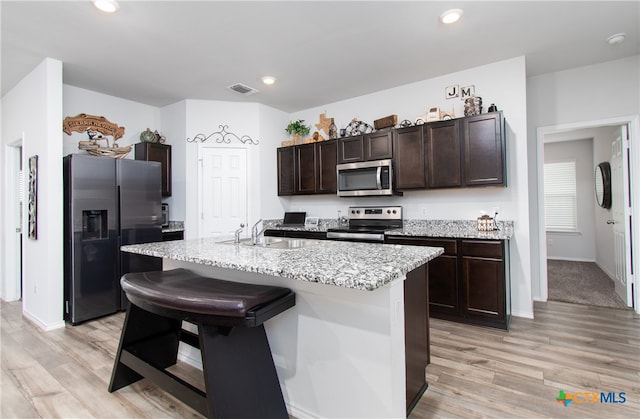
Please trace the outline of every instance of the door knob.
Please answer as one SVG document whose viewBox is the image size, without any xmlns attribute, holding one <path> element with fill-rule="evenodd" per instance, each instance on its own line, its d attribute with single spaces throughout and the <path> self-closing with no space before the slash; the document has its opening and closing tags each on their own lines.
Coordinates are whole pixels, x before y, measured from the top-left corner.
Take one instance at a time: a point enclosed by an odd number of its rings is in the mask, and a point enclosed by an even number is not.
<svg viewBox="0 0 640 419">
<path fill-rule="evenodd" d="M 610 224 L 615 224 L 615 220 L 607 220 L 607 222 L 605 223 Z"/>
</svg>

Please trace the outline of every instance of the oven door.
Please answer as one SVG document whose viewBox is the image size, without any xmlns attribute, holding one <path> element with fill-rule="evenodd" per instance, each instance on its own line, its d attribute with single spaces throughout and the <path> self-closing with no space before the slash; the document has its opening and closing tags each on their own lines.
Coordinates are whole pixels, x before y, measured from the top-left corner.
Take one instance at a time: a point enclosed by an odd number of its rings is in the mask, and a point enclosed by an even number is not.
<svg viewBox="0 0 640 419">
<path fill-rule="evenodd" d="M 392 168 L 392 163 L 390 159 L 373 161 L 342 164 L 337 165 L 337 169 L 338 196 L 378 196 L 393 195 L 392 182 L 393 175 Z"/>
</svg>

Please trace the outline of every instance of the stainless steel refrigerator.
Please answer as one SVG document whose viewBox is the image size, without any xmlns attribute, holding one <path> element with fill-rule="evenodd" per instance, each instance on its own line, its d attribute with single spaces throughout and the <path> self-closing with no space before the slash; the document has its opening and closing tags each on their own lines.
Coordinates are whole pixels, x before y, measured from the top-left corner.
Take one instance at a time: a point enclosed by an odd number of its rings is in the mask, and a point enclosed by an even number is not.
<svg viewBox="0 0 640 419">
<path fill-rule="evenodd" d="M 64 319 L 74 325 L 92 319 L 111 314 L 126 308 L 126 298 L 120 288 L 120 278 L 124 273 L 157 270 L 162 270 L 162 259 L 120 252 L 121 245 L 162 241 L 161 212 L 161 163 L 124 159 L 116 159 L 78 154 L 71 154 L 63 158 L 64 200 Z"/>
</svg>

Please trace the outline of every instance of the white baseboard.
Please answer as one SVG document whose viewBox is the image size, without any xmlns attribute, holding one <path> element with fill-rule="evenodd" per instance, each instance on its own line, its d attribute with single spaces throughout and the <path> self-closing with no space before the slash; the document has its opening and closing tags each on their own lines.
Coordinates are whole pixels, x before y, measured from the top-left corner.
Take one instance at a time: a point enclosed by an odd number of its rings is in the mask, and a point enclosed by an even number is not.
<svg viewBox="0 0 640 419">
<path fill-rule="evenodd" d="M 41 329 L 46 332 L 66 327 L 64 320 L 57 321 L 53 323 L 47 323 L 42 321 L 34 315 L 26 310 L 23 309 L 22 314 L 26 319 L 37 327 Z"/>
<path fill-rule="evenodd" d="M 568 257 L 559 257 L 547 256 L 547 259 L 552 260 L 562 260 L 580 262 L 597 262 L 593 259 L 576 258 Z"/>
<path fill-rule="evenodd" d="M 615 275 L 599 263 L 596 261 L 595 260 L 596 265 L 605 273 L 615 284 Z"/>
</svg>

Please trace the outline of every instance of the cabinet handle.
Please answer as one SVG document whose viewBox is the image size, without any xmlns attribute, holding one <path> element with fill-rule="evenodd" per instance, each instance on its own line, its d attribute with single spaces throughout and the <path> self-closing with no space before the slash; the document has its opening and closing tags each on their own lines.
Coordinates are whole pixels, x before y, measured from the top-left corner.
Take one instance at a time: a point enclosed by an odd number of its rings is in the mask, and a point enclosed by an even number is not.
<svg viewBox="0 0 640 419">
<path fill-rule="evenodd" d="M 617 223 L 614 221 L 616 220 L 607 220 L 607 221 L 606 223 L 610 225 Z"/>
</svg>

